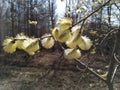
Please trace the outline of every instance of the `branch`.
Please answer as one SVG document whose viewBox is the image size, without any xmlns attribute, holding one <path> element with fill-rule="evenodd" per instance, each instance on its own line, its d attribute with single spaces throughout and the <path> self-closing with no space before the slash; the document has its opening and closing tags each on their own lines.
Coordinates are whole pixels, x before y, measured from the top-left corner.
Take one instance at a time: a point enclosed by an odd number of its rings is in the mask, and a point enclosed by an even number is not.
<svg viewBox="0 0 120 90">
<path fill-rule="evenodd" d="M 108 1 L 99 7 L 99 8 L 92 12 L 88 15 L 85 17 L 84 17 L 79 21 L 72 26 L 73 27 L 81 22 L 85 20 L 95 13 L 108 4 L 111 0 L 108 0 Z"/>
<path fill-rule="evenodd" d="M 97 77 L 106 83 L 106 80 L 99 75 L 99 74 L 94 71 L 89 67 L 80 61 L 81 60 L 75 59 L 76 61 L 77 62 L 84 66 L 85 68 Z"/>
<path fill-rule="evenodd" d="M 114 54 L 114 58 L 119 65 L 120 63 L 120 61 L 117 57 L 115 53 Z"/>
<path fill-rule="evenodd" d="M 82 28 L 83 28 L 85 21 L 85 19 L 82 23 L 80 30 L 80 32 L 78 33 L 82 34 L 83 32 Z"/>
<path fill-rule="evenodd" d="M 115 75 L 117 70 L 120 65 L 116 65 L 114 69 L 113 74 L 111 78 L 111 82 L 113 82 Z"/>
<path fill-rule="evenodd" d="M 108 84 L 113 83 L 113 79 L 115 74 L 114 73 L 115 71 L 114 66 L 115 66 L 114 53 L 117 48 L 116 46 L 117 42 L 117 39 L 115 39 L 113 49 L 111 55 L 110 63 L 107 77 L 107 82 Z M 117 38 L 116 35 L 115 38 Z"/>
<path fill-rule="evenodd" d="M 117 8 L 119 10 L 120 12 L 120 10 L 119 6 L 115 3 L 114 4 Z"/>
<path fill-rule="evenodd" d="M 92 68 L 90 68 L 86 65 L 83 63 L 79 61 L 81 60 L 75 59 L 75 61 L 79 63 L 86 68 L 85 69 L 84 71 L 88 70 L 89 71 L 97 77 L 99 78 L 106 83 L 106 80 L 99 75 L 99 74 L 92 70 L 90 69 Z M 61 46 L 63 51 L 64 49 L 65 51 L 65 48 Z M 76 69 L 80 70 L 79 67 Z"/>
<path fill-rule="evenodd" d="M 110 34 L 116 30 L 119 30 L 119 28 L 116 28 L 108 32 L 100 43 L 101 46 L 103 43 Z"/>
</svg>

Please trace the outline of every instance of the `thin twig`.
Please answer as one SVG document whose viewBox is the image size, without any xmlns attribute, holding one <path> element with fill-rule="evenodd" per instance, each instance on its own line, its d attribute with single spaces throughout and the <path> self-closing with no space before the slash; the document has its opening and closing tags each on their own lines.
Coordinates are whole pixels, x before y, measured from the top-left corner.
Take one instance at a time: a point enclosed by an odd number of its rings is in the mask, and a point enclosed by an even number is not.
<svg viewBox="0 0 120 90">
<path fill-rule="evenodd" d="M 111 81 L 112 83 L 115 77 L 116 72 L 118 68 L 120 65 L 116 65 L 114 69 L 113 74 L 111 78 Z"/>
<path fill-rule="evenodd" d="M 108 4 L 111 0 L 108 0 L 107 2 L 102 5 L 97 9 L 95 10 L 85 17 L 84 17 L 79 21 L 72 26 L 73 27 L 81 22 L 85 20 L 95 13 Z"/>
<path fill-rule="evenodd" d="M 116 30 L 119 30 L 119 28 L 116 28 L 108 32 L 100 43 L 101 46 L 103 43 L 110 34 Z"/>
<path fill-rule="evenodd" d="M 117 57 L 115 53 L 114 54 L 114 58 L 119 65 L 120 63 L 120 61 Z"/>
<path fill-rule="evenodd" d="M 115 61 L 113 57 L 114 57 L 114 53 L 116 49 L 117 39 L 115 39 L 114 45 L 113 48 L 111 55 L 111 58 L 108 72 L 107 79 L 107 83 L 109 84 L 112 83 L 110 84 L 114 83 L 112 81 L 113 72 L 114 72 Z M 116 38 L 116 36 L 114 37 Z"/>
<path fill-rule="evenodd" d="M 86 67 L 87 71 L 88 70 L 97 77 L 106 83 L 106 80 L 99 75 L 99 74 L 94 71 L 89 67 L 80 61 L 81 60 L 75 59 L 76 61 L 85 67 Z"/>
<path fill-rule="evenodd" d="M 77 25 L 83 21 L 84 21 L 95 13 L 108 4 L 111 0 L 108 0 L 107 2 L 102 5 L 97 9 L 92 12 L 88 15 L 87 15 L 84 17 L 79 21 L 72 25 L 69 29 L 70 31 L 71 29 L 71 28 Z M 83 22 L 83 24 L 84 24 L 84 23 Z M 67 29 L 66 28 L 66 30 L 67 30 Z"/>
<path fill-rule="evenodd" d="M 45 38 L 52 37 L 54 36 L 50 35 L 47 35 L 47 36 L 36 38 L 32 38 L 35 39 L 40 40 Z M 20 40 L 26 40 L 28 38 L 24 39 L 18 39 L 14 38 L 13 41 Z"/>
<path fill-rule="evenodd" d="M 118 10 L 119 8 L 119 12 L 120 10 L 119 6 L 115 3 L 114 4 L 117 8 Z"/>
<path fill-rule="evenodd" d="M 82 23 L 80 30 L 80 32 L 78 33 L 82 34 L 84 32 L 82 31 L 85 21 L 85 19 Z"/>
<path fill-rule="evenodd" d="M 92 70 L 90 70 L 92 69 L 87 66 L 89 65 L 84 64 L 84 63 L 77 59 L 74 60 L 79 63 L 85 67 L 84 71 L 85 69 L 85 71 L 88 70 L 97 77 L 104 81 L 105 82 L 107 81 L 99 75 L 99 74 Z M 61 48 L 64 50 L 66 48 Z M 78 67 L 76 68 L 79 70 L 80 70 Z"/>
</svg>

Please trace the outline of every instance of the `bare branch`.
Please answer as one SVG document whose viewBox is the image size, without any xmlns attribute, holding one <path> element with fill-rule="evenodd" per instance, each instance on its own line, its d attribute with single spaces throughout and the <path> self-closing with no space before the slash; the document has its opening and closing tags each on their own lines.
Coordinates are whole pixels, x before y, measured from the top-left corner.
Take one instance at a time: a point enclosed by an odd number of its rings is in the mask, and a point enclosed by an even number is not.
<svg viewBox="0 0 120 90">
<path fill-rule="evenodd" d="M 119 28 L 116 28 L 108 32 L 100 43 L 101 46 L 103 43 L 110 34 L 117 30 L 119 30 Z"/>
<path fill-rule="evenodd" d="M 115 2 L 114 4 L 117 8 L 117 10 L 118 8 L 120 12 L 120 8 Z"/>
<path fill-rule="evenodd" d="M 106 83 L 106 80 L 99 75 L 99 74 L 94 71 L 89 67 L 80 61 L 81 60 L 75 59 L 76 61 L 82 65 L 89 71 L 97 77 Z"/>
<path fill-rule="evenodd" d="M 114 69 L 113 74 L 111 78 L 111 82 L 113 82 L 115 75 L 117 70 L 120 65 L 116 65 Z"/>
<path fill-rule="evenodd" d="M 95 13 L 108 4 L 111 0 L 108 0 L 108 1 L 99 7 L 99 8 L 92 12 L 88 15 L 85 17 L 84 17 L 79 21 L 72 26 L 73 27 L 81 22 L 85 20 Z"/>
<path fill-rule="evenodd" d="M 120 61 L 117 57 L 115 53 L 114 54 L 114 58 L 119 65 L 120 63 Z"/>
</svg>

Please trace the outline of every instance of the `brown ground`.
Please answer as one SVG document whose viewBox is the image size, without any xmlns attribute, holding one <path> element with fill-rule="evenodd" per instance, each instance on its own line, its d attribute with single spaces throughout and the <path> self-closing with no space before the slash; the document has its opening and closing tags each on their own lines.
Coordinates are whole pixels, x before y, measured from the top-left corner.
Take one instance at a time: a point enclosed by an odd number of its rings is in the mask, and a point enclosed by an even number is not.
<svg viewBox="0 0 120 90">
<path fill-rule="evenodd" d="M 64 57 L 61 57 L 60 59 L 60 54 L 57 52 L 45 51 L 41 51 L 41 52 L 32 57 L 28 57 L 25 53 L 18 52 L 13 55 L 11 55 L 1 54 L 0 59 L 0 90 L 108 90 L 107 87 L 107 86 L 104 82 L 97 78 L 92 74 L 87 71 L 75 61 L 68 61 L 62 58 Z M 106 70 L 107 70 L 107 66 L 106 68 L 102 68 L 108 65 L 107 64 L 105 60 L 101 57 L 94 55 L 90 55 L 85 54 L 80 60 L 87 64 L 96 70 L 97 69 L 103 69 L 103 73 L 105 69 Z M 120 82 L 119 77 L 120 73 L 117 73 L 116 76 L 115 82 L 116 90 L 120 90 Z M 80 72 L 78 69 L 77 69 L 78 65 L 81 70 Z"/>
</svg>

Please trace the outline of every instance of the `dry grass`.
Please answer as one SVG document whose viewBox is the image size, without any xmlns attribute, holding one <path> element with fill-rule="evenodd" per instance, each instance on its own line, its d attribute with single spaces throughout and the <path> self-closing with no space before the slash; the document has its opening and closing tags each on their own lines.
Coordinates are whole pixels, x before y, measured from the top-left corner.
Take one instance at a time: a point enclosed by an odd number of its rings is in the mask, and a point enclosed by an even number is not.
<svg viewBox="0 0 120 90">
<path fill-rule="evenodd" d="M 59 53 L 55 52 L 47 51 L 49 52 L 44 51 L 42 52 L 37 54 L 33 57 L 27 57 L 27 60 L 25 60 L 26 58 L 26 54 L 19 54 L 22 52 L 19 52 L 14 55 L 7 55 L 3 57 L 1 57 L 0 66 L 0 90 L 107 90 L 107 88 L 106 84 L 97 78 L 92 74 L 87 71 L 84 74 L 83 71 L 76 70 L 76 65 L 77 63 L 73 61 L 67 61 L 59 57 L 60 55 Z M 90 59 L 88 60 L 94 60 L 91 62 L 95 61 L 93 62 L 95 63 L 89 63 L 95 65 L 96 56 L 92 56 L 88 58 Z M 88 59 L 87 55 L 85 55 L 82 60 L 87 64 L 88 62 L 87 57 Z M 105 64 L 102 62 L 97 62 L 100 66 L 96 65 L 95 68 L 98 68 Z M 118 89 L 116 90 L 119 90 L 120 86 L 120 83 L 117 83 L 116 86 Z M 93 67 L 92 65 L 91 67 Z"/>
</svg>

